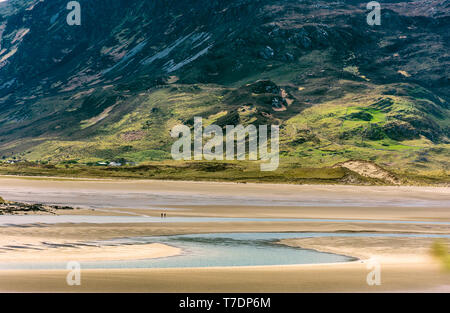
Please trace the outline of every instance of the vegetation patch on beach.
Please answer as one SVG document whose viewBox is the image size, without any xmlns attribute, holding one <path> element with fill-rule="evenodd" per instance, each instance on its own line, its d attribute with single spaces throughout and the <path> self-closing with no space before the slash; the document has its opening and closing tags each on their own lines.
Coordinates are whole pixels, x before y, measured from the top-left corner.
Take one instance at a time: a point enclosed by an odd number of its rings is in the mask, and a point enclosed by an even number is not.
<svg viewBox="0 0 450 313">
<path fill-rule="evenodd" d="M 439 241 L 435 241 L 432 246 L 431 251 L 432 249 L 432 255 L 438 259 L 442 264 L 445 270 L 450 272 L 450 248 L 449 244 L 441 240 Z"/>
</svg>

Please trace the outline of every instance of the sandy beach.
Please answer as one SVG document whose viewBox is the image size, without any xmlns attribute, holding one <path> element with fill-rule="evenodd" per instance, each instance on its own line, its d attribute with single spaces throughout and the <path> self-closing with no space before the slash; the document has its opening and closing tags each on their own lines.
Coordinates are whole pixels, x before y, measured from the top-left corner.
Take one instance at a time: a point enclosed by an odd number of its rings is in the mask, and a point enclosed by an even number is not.
<svg viewBox="0 0 450 313">
<path fill-rule="evenodd" d="M 173 256 L 183 253 L 179 248 L 161 244 L 105 246 L 97 247 L 81 246 L 69 247 L 75 243 L 121 238 L 186 234 L 252 232 L 347 233 L 372 233 L 382 237 L 323 237 L 280 240 L 280 244 L 355 257 L 358 261 L 330 264 L 194 268 L 112 269 L 82 269 L 82 286 L 68 286 L 65 282 L 66 270 L 0 270 L 0 292 L 45 292 L 230 292 L 336 292 L 427 291 L 450 292 L 450 276 L 438 261 L 431 256 L 430 248 L 435 238 L 393 238 L 386 234 L 450 235 L 450 224 L 433 224 L 433 222 L 450 222 L 450 211 L 447 203 L 450 199 L 449 188 L 314 186 L 275 185 L 135 181 L 101 181 L 20 179 L 0 177 L 0 195 L 8 200 L 8 189 L 13 198 L 25 190 L 46 195 L 50 202 L 54 192 L 98 192 L 101 200 L 112 192 L 131 192 L 152 193 L 168 203 L 164 206 L 150 202 L 148 207 L 131 206 L 127 207 L 89 208 L 57 212 L 57 214 L 103 216 L 158 216 L 165 207 L 169 217 L 220 217 L 309 218 L 334 219 L 330 222 L 312 221 L 178 222 L 162 221 L 158 223 L 121 223 L 35 224 L 0 227 L 0 262 L 25 261 L 35 259 L 37 263 L 52 260 L 66 261 L 75 258 L 82 261 L 151 259 Z M 382 285 L 370 287 L 365 280 L 368 273 L 367 261 L 375 258 L 381 265 Z M 246 196 L 269 201 L 270 205 L 248 204 L 239 199 Z M 316 205 L 304 205 L 304 199 L 323 199 Z M 327 197 L 342 205 L 327 205 Z M 26 251 L 23 246 L 43 249 Z M 393 221 L 388 223 L 369 222 L 370 220 Z M 280 198 L 289 199 L 289 203 L 282 202 L 278 205 Z M 55 245 L 48 250 L 42 243 Z M 346 205 L 350 199 L 355 199 L 354 205 Z M 191 199 L 190 203 L 179 203 L 184 199 Z M 358 219 L 362 221 L 349 222 L 344 219 Z M 222 199 L 226 200 L 212 203 L 211 199 Z M 407 221 L 412 223 L 402 223 L 394 221 Z M 427 207 L 420 203 L 431 203 Z"/>
<path fill-rule="evenodd" d="M 387 292 L 450 292 L 450 274 L 443 271 L 440 263 L 433 259 L 423 247 L 430 243 L 419 240 L 403 249 L 404 241 L 385 237 L 377 247 L 382 249 L 380 254 L 375 253 L 363 242 L 353 239 L 342 242 L 333 252 L 343 252 L 361 256 L 366 254 L 369 248 L 371 256 L 379 261 L 381 266 L 381 285 L 369 286 L 366 282 L 366 276 L 370 271 L 367 267 L 367 259 L 340 264 L 301 265 L 254 267 L 181 269 L 134 269 L 82 270 L 82 286 L 67 286 L 64 280 L 68 271 L 56 270 L 27 270 L 0 271 L 0 290 L 4 292 L 24 291 L 29 292 L 185 292 Z M 290 241 L 286 243 L 298 246 L 323 249 L 336 243 L 334 239 L 325 240 Z M 384 252 L 384 247 L 389 247 Z"/>
</svg>

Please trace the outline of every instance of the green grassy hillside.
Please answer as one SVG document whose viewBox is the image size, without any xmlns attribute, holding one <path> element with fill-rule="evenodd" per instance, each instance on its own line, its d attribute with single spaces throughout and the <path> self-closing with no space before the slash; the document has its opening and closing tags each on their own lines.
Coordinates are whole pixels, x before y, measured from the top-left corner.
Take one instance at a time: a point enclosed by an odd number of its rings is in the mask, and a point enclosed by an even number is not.
<svg viewBox="0 0 450 313">
<path fill-rule="evenodd" d="M 85 3 L 83 25 L 78 28 L 67 27 L 64 16 L 65 1 L 46 2 L 14 0 L 0 7 L 0 60 L 0 156 L 3 163 L 0 172 L 9 174 L 142 177 L 281 181 L 327 181 L 342 183 L 382 183 L 364 176 L 362 169 L 355 171 L 339 165 L 351 160 L 368 161 L 399 177 L 399 182 L 447 183 L 449 175 L 450 100 L 448 46 L 449 14 L 441 0 L 421 5 L 402 1 L 383 1 L 382 25 L 378 27 L 367 26 L 365 2 L 357 0 L 338 3 L 327 1 L 211 1 L 155 3 L 119 0 L 101 12 L 105 0 Z M 236 163 L 208 166 L 172 162 L 170 152 L 174 139 L 170 137 L 170 129 L 177 124 L 192 126 L 196 116 L 202 117 L 204 125 L 280 125 L 280 169 L 271 175 L 252 172 L 258 165 L 251 162 Z M 97 166 L 113 161 L 129 165 L 117 168 Z M 106 22 L 94 27 L 99 18 Z"/>
</svg>

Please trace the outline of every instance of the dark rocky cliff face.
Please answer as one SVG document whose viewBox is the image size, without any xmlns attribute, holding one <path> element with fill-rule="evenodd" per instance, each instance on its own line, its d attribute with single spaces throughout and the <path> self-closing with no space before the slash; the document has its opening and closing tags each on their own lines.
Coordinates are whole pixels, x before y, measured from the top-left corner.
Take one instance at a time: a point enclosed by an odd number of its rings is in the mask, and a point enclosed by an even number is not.
<svg viewBox="0 0 450 313">
<path fill-rule="evenodd" d="M 107 80 L 125 75 L 129 81 L 139 75 L 148 75 L 156 78 L 196 66 L 197 75 L 187 75 L 194 82 L 240 80 L 255 63 L 275 60 L 288 62 L 309 50 L 333 47 L 344 57 L 350 52 L 357 53 L 364 57 L 358 61 L 377 73 L 374 62 L 381 70 L 388 65 L 382 56 L 387 53 L 407 50 L 409 58 L 398 62 L 426 61 L 429 56 L 439 68 L 435 68 L 430 64 L 417 74 L 423 74 L 423 82 L 433 87 L 445 87 L 448 76 L 447 46 L 449 41 L 448 7 L 440 7 L 427 0 L 429 11 L 420 8 L 428 14 L 419 17 L 402 15 L 412 10 L 401 11 L 405 6 L 398 6 L 400 13 L 386 9 L 383 15 L 383 25 L 377 29 L 365 23 L 365 1 L 334 2 L 330 1 L 311 1 L 225 0 L 171 1 L 111 0 L 80 1 L 82 9 L 82 26 L 67 26 L 67 0 L 41 1 L 12 1 L 20 9 L 8 16 L 3 16 L 1 36 L 2 57 L 0 77 L 1 94 L 4 95 L 12 89 L 40 85 L 42 89 L 55 91 Z M 396 37 L 401 32 L 413 34 L 376 50 L 376 45 L 384 38 Z M 417 39 L 430 45 L 420 47 Z M 396 79 L 385 74 L 384 79 Z M 208 61 L 194 62 L 201 58 Z M 75 78 L 79 82 L 70 84 Z"/>
</svg>

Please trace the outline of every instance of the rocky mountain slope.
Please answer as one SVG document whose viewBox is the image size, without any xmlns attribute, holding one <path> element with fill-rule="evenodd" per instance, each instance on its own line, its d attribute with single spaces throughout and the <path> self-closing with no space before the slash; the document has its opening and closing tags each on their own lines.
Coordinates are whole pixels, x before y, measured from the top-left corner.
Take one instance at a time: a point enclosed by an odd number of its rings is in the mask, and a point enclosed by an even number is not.
<svg viewBox="0 0 450 313">
<path fill-rule="evenodd" d="M 381 26 L 369 26 L 366 21 L 366 1 L 234 0 L 151 1 L 133 0 L 114 0 L 81 1 L 82 26 L 69 26 L 66 21 L 68 1 L 9 0 L 0 4 L 0 155 L 5 160 L 17 159 L 44 162 L 94 163 L 99 161 L 124 160 L 139 162 L 168 159 L 172 140 L 168 131 L 177 123 L 192 124 L 193 116 L 202 116 L 207 123 L 226 124 L 279 124 L 281 128 L 281 147 L 283 160 L 305 166 L 328 166 L 354 159 L 373 161 L 386 168 L 424 175 L 448 175 L 449 166 L 450 94 L 449 70 L 450 14 L 449 2 L 442 0 L 411 1 L 393 0 L 381 1 L 382 13 Z"/>
</svg>

